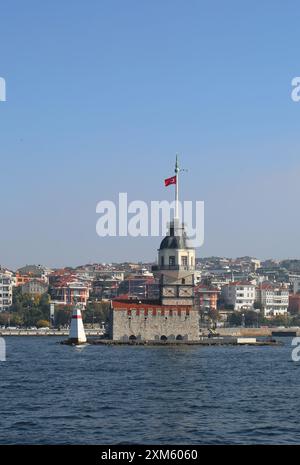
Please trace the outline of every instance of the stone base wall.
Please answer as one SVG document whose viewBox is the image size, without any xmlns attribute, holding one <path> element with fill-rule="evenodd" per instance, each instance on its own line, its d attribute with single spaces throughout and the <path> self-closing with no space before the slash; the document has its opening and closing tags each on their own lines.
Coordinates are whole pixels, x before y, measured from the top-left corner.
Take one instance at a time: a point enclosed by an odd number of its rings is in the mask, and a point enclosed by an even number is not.
<svg viewBox="0 0 300 465">
<path fill-rule="evenodd" d="M 130 339 L 135 340 L 140 340 L 157 341 L 166 338 L 169 340 L 183 340 L 194 341 L 199 340 L 199 318 L 198 311 L 192 308 L 189 310 L 164 310 L 163 312 L 157 311 L 141 311 L 116 310 L 112 310 L 111 321 L 111 327 L 110 336 L 113 340 L 122 341 L 126 341 Z"/>
</svg>

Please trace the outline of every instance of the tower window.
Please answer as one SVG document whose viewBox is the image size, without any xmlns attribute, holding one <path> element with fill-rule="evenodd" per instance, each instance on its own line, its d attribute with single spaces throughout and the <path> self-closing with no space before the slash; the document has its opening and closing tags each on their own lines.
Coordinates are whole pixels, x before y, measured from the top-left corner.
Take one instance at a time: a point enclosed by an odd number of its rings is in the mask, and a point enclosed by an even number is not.
<svg viewBox="0 0 300 465">
<path fill-rule="evenodd" d="M 181 259 L 181 265 L 183 266 L 187 266 L 188 262 L 187 261 L 187 256 L 182 256 Z"/>
<path fill-rule="evenodd" d="M 170 256 L 169 259 L 169 264 L 170 266 L 174 266 L 175 264 L 175 256 Z"/>
<path fill-rule="evenodd" d="M 162 256 L 161 259 L 161 266 L 164 266 L 164 256 Z"/>
<path fill-rule="evenodd" d="M 182 278 L 182 283 L 184 286 L 185 282 L 185 278 Z"/>
</svg>

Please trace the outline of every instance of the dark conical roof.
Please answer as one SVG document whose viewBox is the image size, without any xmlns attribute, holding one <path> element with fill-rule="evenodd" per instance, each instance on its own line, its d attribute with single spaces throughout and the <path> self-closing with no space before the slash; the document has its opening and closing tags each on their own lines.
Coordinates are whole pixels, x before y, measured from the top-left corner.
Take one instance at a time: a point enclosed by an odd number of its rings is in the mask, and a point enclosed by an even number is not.
<svg viewBox="0 0 300 465">
<path fill-rule="evenodd" d="M 160 250 L 167 249 L 187 249 L 191 248 L 187 245 L 187 236 L 184 227 L 184 223 L 180 224 L 179 219 L 174 219 L 169 226 L 169 234 L 162 241 L 160 245 Z"/>
<path fill-rule="evenodd" d="M 186 235 L 181 235 L 183 236 L 166 236 L 162 241 L 160 245 L 160 250 L 165 249 L 182 249 L 187 248 L 186 239 Z"/>
</svg>

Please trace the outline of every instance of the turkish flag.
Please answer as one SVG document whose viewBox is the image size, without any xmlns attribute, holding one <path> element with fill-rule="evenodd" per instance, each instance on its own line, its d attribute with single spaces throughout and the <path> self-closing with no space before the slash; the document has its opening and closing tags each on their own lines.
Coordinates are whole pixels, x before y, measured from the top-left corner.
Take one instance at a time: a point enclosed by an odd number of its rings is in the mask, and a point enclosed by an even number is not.
<svg viewBox="0 0 300 465">
<path fill-rule="evenodd" d="M 176 174 L 175 176 L 165 179 L 165 187 L 170 186 L 168 185 L 176 184 Z"/>
</svg>

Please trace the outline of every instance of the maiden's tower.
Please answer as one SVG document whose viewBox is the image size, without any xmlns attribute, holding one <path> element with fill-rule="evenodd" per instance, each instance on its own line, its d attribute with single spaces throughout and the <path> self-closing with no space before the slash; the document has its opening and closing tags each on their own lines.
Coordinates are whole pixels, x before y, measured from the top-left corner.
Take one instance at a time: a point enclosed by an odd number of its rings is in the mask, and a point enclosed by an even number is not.
<svg viewBox="0 0 300 465">
<path fill-rule="evenodd" d="M 195 259 L 195 249 L 189 246 L 184 226 L 179 217 L 179 207 L 178 190 L 180 169 L 176 157 L 175 176 L 165 181 L 175 185 L 175 210 L 174 217 L 170 222 L 167 236 L 163 239 L 160 245 L 157 264 L 152 267 L 153 274 L 157 281 L 159 288 L 159 300 L 152 300 L 116 299 L 112 301 L 110 333 L 111 339 L 125 342 L 130 340 L 135 341 L 194 341 L 199 340 L 199 319 L 198 312 L 194 306 L 194 281 Z"/>
</svg>

